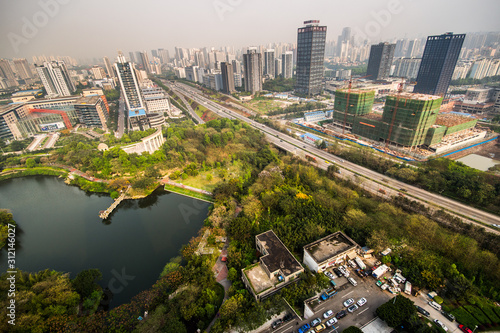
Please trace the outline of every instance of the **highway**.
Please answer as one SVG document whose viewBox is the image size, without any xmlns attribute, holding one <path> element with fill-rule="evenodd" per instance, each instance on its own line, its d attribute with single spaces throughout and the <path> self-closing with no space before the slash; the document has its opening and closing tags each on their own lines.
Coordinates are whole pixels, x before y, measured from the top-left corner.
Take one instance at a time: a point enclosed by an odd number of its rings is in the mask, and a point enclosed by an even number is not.
<svg viewBox="0 0 500 333">
<path fill-rule="evenodd" d="M 384 175 L 347 161 L 345 161 L 333 155 L 297 139 L 254 121 L 220 105 L 203 96 L 199 90 L 187 85 L 180 83 L 175 83 L 176 90 L 182 93 L 195 101 L 220 115 L 220 116 L 243 121 L 265 133 L 268 140 L 285 150 L 301 156 L 307 154 L 315 156 L 319 167 L 326 169 L 329 163 L 334 163 L 340 168 L 341 172 L 340 177 L 349 179 L 360 182 L 363 188 L 374 193 L 381 194 L 380 189 L 386 192 L 384 196 L 402 195 L 414 198 L 433 208 L 441 208 L 449 212 L 457 214 L 474 221 L 478 221 L 487 224 L 500 224 L 500 217 L 469 206 L 456 201 L 388 177 Z"/>
</svg>

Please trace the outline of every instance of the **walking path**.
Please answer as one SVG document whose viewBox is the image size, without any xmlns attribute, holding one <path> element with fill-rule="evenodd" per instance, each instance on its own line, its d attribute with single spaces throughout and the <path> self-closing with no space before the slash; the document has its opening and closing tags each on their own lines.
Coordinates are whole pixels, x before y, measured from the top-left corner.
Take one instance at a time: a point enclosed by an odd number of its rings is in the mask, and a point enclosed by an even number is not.
<svg viewBox="0 0 500 333">
<path fill-rule="evenodd" d="M 221 308 L 225 302 L 228 298 L 229 290 L 232 284 L 227 278 L 227 273 L 228 271 L 226 263 L 222 261 L 222 257 L 227 257 L 227 249 L 229 245 L 229 239 L 226 239 L 226 242 L 213 268 L 215 272 L 216 276 L 216 281 L 224 287 L 225 293 L 223 301 L 221 304 Z M 209 325 L 206 330 L 206 332 L 210 332 L 211 327 L 212 327 L 219 316 L 218 311 L 216 315 Z"/>
<path fill-rule="evenodd" d="M 182 188 L 195 192 L 211 196 L 213 195 L 212 193 L 205 190 L 200 189 L 196 188 L 186 185 L 174 182 L 165 178 L 161 180 L 162 185 L 163 184 L 166 184 L 181 188 Z"/>
</svg>

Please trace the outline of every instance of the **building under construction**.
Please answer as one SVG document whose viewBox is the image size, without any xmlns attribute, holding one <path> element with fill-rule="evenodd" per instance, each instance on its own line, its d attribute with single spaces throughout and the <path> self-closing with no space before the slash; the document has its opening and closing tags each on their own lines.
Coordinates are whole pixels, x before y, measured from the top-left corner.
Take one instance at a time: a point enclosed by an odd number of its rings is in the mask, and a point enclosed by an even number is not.
<svg viewBox="0 0 500 333">
<path fill-rule="evenodd" d="M 345 90 L 336 93 L 335 108 L 333 115 L 333 125 L 343 128 L 343 123 L 345 118 L 345 129 L 353 134 L 379 142 L 403 147 L 430 146 L 440 143 L 445 136 L 474 127 L 478 123 L 475 119 L 451 113 L 439 114 L 440 107 L 442 102 L 442 97 L 431 95 L 408 93 L 397 93 L 387 97 L 383 113 L 370 113 L 374 98 L 374 91 L 351 90 L 350 94 Z"/>
<path fill-rule="evenodd" d="M 352 125 L 356 117 L 367 115 L 371 112 L 374 103 L 375 91 L 371 90 L 347 89 L 335 90 L 335 97 L 334 108 L 332 116 L 332 125 L 350 131 L 352 130 Z"/>
</svg>

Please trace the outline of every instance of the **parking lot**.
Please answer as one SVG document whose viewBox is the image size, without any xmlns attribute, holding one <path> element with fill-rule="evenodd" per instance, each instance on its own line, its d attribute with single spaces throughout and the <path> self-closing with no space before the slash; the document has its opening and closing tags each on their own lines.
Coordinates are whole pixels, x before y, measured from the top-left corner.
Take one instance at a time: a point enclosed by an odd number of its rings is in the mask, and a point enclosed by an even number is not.
<svg viewBox="0 0 500 333">
<path fill-rule="evenodd" d="M 391 293 L 382 290 L 375 285 L 376 280 L 371 277 L 362 278 L 355 274 L 354 270 L 349 268 L 350 277 L 354 278 L 358 286 L 354 286 L 344 277 L 339 277 L 335 275 L 334 281 L 337 286 L 337 294 L 324 301 L 319 300 L 320 293 L 307 304 L 315 314 L 299 322 L 296 317 L 291 321 L 274 330 L 270 327 L 260 332 L 268 332 L 287 333 L 296 332 L 300 327 L 306 323 L 310 323 L 314 318 L 321 318 L 323 325 L 328 320 L 323 318 L 323 314 L 328 310 L 332 310 L 335 314 L 343 310 L 348 310 L 342 303 L 352 297 L 356 303 L 362 297 L 366 298 L 367 303 L 352 313 L 348 312 L 346 316 L 338 320 L 335 325 L 337 333 L 350 326 L 354 326 L 361 327 L 376 317 L 375 312 L 378 307 L 393 297 Z M 322 332 L 336 332 L 331 327 Z"/>
</svg>

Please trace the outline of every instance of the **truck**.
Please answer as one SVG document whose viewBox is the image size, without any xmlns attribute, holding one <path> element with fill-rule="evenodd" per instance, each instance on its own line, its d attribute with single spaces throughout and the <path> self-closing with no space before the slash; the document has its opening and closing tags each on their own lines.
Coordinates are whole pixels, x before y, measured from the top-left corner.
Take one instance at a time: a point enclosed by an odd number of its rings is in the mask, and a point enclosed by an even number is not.
<svg viewBox="0 0 500 333">
<path fill-rule="evenodd" d="M 366 270 L 366 266 L 363 262 L 359 257 L 357 257 L 354 259 L 357 264 L 360 268 L 364 270 L 365 268 Z"/>
<path fill-rule="evenodd" d="M 376 268 L 372 273 L 373 277 L 378 278 L 384 274 L 388 271 L 389 267 L 384 264 Z"/>
<path fill-rule="evenodd" d="M 411 295 L 412 286 L 410 282 L 408 281 L 406 281 L 404 291 L 406 294 Z"/>
<path fill-rule="evenodd" d="M 336 289 L 333 287 L 327 290 L 320 296 L 321 300 L 325 301 L 326 300 L 333 296 L 337 293 Z"/>
</svg>

